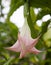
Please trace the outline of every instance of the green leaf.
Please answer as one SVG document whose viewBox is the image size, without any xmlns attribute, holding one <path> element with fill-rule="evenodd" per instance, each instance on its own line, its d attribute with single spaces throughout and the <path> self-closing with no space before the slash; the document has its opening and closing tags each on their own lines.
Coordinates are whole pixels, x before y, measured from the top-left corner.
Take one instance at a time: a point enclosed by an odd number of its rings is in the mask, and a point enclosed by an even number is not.
<svg viewBox="0 0 51 65">
<path fill-rule="evenodd" d="M 0 41 L 0 46 L 1 48 L 4 47 L 8 46 L 9 45 L 9 46 L 13 44 L 17 39 L 18 28 L 12 23 L 11 22 L 8 22 L 4 23 L 0 23 L 0 38 L 1 36 Z M 10 44 L 8 44 L 8 43 L 9 43 Z"/>
<path fill-rule="evenodd" d="M 43 38 L 45 42 L 45 44 L 47 47 L 51 47 L 51 28 L 49 29 L 48 30 L 44 35 Z"/>
<path fill-rule="evenodd" d="M 48 25 L 49 25 L 51 21 L 49 19 L 47 22 L 43 22 L 42 24 L 41 31 L 42 35 L 46 32 L 47 32 Z"/>
<path fill-rule="evenodd" d="M 50 14 L 51 16 L 51 9 L 47 8 L 42 8 L 40 12 L 38 13 L 36 21 L 37 20 L 42 19 L 42 17 L 48 14 Z"/>
<path fill-rule="evenodd" d="M 2 65 L 10 65 L 12 61 L 13 61 L 15 57 L 11 57 L 7 62 Z"/>
<path fill-rule="evenodd" d="M 33 22 L 35 22 L 36 18 L 36 13 L 35 15 L 34 8 L 32 7 L 30 7 L 30 15 Z"/>
<path fill-rule="evenodd" d="M 30 16 L 28 14 L 27 21 L 31 31 L 31 33 L 32 38 L 35 38 L 37 35 L 38 34 L 36 28 L 35 30 L 34 25 Z"/>
<path fill-rule="evenodd" d="M 9 26 L 11 33 L 11 35 L 12 33 L 14 37 L 17 36 L 18 30 L 18 29 L 15 24 L 14 24 L 10 22 L 5 23 Z"/>
<path fill-rule="evenodd" d="M 10 17 L 16 9 L 18 9 L 22 4 L 23 6 L 24 2 L 23 0 L 11 0 L 10 10 L 8 14 L 8 16 L 6 20 L 6 23 L 8 21 Z"/>
<path fill-rule="evenodd" d="M 30 4 L 32 7 L 41 8 L 50 8 L 51 10 L 51 0 L 30 0 Z"/>
</svg>

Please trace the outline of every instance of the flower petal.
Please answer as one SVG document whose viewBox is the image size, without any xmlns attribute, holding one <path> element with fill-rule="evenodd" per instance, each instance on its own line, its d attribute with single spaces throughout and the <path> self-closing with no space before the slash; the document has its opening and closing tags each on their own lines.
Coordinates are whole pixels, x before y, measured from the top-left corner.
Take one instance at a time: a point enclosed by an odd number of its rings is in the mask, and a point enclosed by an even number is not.
<svg viewBox="0 0 51 65">
<path fill-rule="evenodd" d="M 29 41 L 27 47 L 30 48 L 31 48 L 36 45 L 40 37 L 39 35 L 36 39 L 29 39 Z"/>
<path fill-rule="evenodd" d="M 36 54 L 40 53 L 41 52 L 43 51 L 37 50 L 34 46 L 31 50 L 30 48 L 30 52 Z"/>
<path fill-rule="evenodd" d="M 12 51 L 19 52 L 21 51 L 21 47 L 19 42 L 18 39 L 14 45 L 10 47 L 9 47 L 4 48 Z"/>
<path fill-rule="evenodd" d="M 22 50 L 20 54 L 20 58 L 19 56 L 20 59 L 24 57 L 26 54 L 26 52 Z"/>
</svg>

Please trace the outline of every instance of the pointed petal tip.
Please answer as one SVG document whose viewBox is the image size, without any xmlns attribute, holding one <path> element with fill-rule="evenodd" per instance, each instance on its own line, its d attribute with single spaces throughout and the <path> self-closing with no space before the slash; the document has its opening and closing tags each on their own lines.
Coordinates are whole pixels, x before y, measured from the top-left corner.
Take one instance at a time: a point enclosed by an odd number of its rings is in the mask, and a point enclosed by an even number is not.
<svg viewBox="0 0 51 65">
<path fill-rule="evenodd" d="M 19 59 L 21 59 L 25 57 L 19 56 Z"/>
<path fill-rule="evenodd" d="M 42 51 L 39 51 L 40 54 Z"/>
<path fill-rule="evenodd" d="M 4 49 L 11 50 L 11 47 L 4 47 Z"/>
<path fill-rule="evenodd" d="M 38 54 L 42 52 L 43 51 L 39 51 L 35 54 Z"/>
<path fill-rule="evenodd" d="M 19 56 L 19 59 L 21 59 L 23 58 Z"/>
<path fill-rule="evenodd" d="M 38 40 L 41 36 L 41 33 L 37 38 Z"/>
<path fill-rule="evenodd" d="M 24 57 L 20 56 L 19 55 L 19 59 L 22 59 Z"/>
</svg>

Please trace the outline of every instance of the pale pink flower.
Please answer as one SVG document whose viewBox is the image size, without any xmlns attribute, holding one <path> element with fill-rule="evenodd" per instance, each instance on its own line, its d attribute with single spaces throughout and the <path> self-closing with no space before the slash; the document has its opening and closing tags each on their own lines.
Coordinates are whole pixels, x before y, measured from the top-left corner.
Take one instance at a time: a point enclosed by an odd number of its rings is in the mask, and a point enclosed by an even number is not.
<svg viewBox="0 0 51 65">
<path fill-rule="evenodd" d="M 7 47 L 6 49 L 11 50 L 11 51 L 20 52 L 20 57 L 19 58 L 22 58 L 25 57 L 26 54 L 28 53 L 34 53 L 34 54 L 37 54 L 40 53 L 41 51 L 38 50 L 35 47 L 36 44 L 37 44 L 38 41 L 40 36 L 37 37 L 36 39 L 34 39 L 31 37 L 31 35 L 30 35 L 30 31 L 28 26 L 27 23 L 25 25 L 23 27 L 24 28 L 24 31 L 25 32 L 23 36 L 21 31 L 21 33 L 18 33 L 18 39 L 14 45 L 10 47 Z M 25 30 L 27 30 L 25 31 Z M 25 25 L 26 25 L 26 26 Z M 26 28 L 27 27 L 27 28 Z M 28 32 L 29 31 L 29 32 Z"/>
<path fill-rule="evenodd" d="M 18 39 L 14 45 L 10 47 L 7 47 L 6 49 L 17 52 L 20 52 L 20 58 L 24 57 L 27 53 L 32 53 L 37 54 L 41 52 L 42 51 L 37 50 L 35 47 L 36 43 L 37 43 L 40 36 L 39 36 L 35 39 L 30 38 L 32 39 L 28 38 L 27 40 L 26 37 L 21 37 L 20 33 L 18 33 Z"/>
</svg>

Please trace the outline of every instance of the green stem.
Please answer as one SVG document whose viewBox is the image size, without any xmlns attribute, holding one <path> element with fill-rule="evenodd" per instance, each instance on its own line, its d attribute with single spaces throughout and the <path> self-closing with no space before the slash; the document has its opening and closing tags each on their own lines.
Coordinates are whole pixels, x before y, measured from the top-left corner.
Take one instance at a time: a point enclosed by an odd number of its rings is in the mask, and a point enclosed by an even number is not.
<svg viewBox="0 0 51 65">
<path fill-rule="evenodd" d="M 11 61 L 16 57 L 12 57 L 5 63 L 3 64 L 5 65 L 10 65 Z"/>
</svg>

